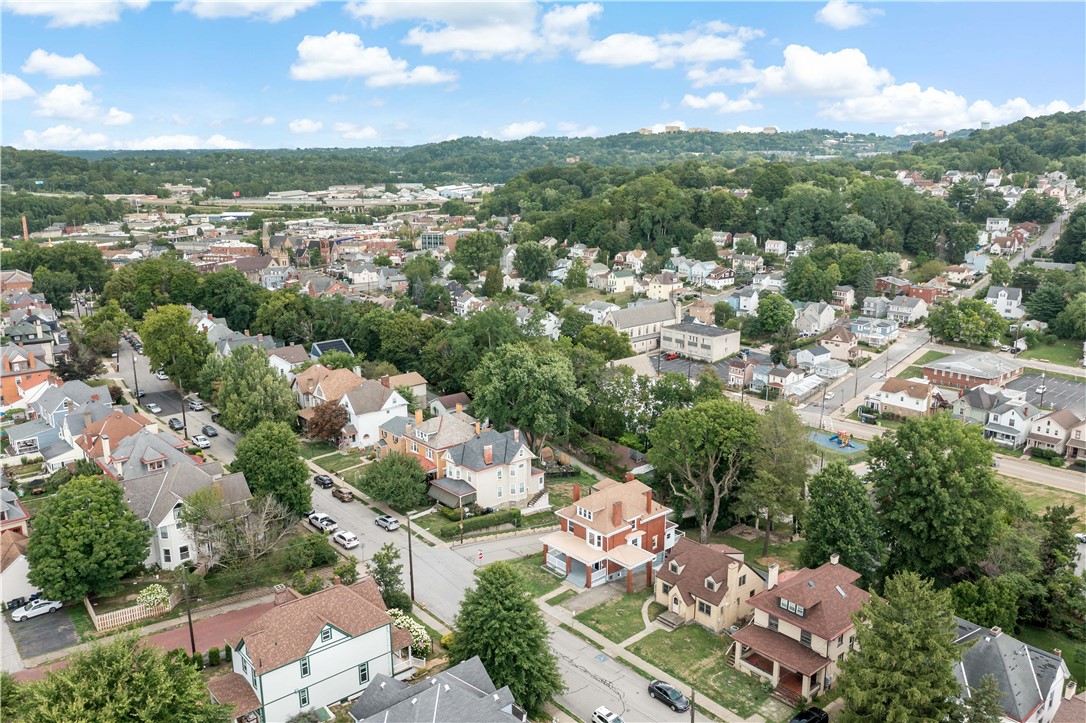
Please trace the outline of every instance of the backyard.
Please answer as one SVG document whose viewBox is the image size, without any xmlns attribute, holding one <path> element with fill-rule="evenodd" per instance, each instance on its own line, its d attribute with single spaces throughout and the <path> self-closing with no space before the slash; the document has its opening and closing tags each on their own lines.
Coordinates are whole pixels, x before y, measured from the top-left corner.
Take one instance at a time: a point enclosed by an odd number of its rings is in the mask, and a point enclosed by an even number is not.
<svg viewBox="0 0 1086 723">
<path fill-rule="evenodd" d="M 1086 641 L 1073 639 L 1065 634 L 1045 629 L 1028 626 L 1024 626 L 1016 636 L 1021 641 L 1042 650 L 1050 652 L 1056 649 L 1062 650 L 1062 656 L 1066 661 L 1071 674 L 1077 683 L 1080 691 L 1086 686 Z"/>
<path fill-rule="evenodd" d="M 575 615 L 575 619 L 616 643 L 620 643 L 644 629 L 644 625 L 641 614 L 641 609 L 647 598 L 646 593 L 642 591 L 622 595 Z"/>
<path fill-rule="evenodd" d="M 725 544 L 744 552 L 744 560 L 748 563 L 764 569 L 772 562 L 778 562 L 783 570 L 802 568 L 799 558 L 804 543 L 802 541 L 792 542 L 784 538 L 791 533 L 791 525 L 780 527 L 772 533 L 768 558 L 762 556 L 764 531 L 757 531 L 745 526 L 737 526 L 726 532 L 714 532 L 710 538 L 710 544 Z M 743 530 L 746 537 L 730 533 L 738 530 Z"/>
<path fill-rule="evenodd" d="M 720 704 L 746 718 L 758 713 L 769 696 L 757 679 L 740 673 L 728 664 L 728 651 L 733 641 L 726 635 L 716 636 L 698 625 L 687 625 L 672 631 L 657 630 L 628 647 L 630 651 Z"/>
</svg>

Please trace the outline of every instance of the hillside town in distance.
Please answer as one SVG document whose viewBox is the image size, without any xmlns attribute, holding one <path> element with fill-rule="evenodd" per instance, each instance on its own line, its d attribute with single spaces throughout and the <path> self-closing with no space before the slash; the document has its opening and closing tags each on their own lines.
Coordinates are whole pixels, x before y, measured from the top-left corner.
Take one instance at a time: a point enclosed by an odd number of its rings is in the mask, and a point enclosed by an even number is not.
<svg viewBox="0 0 1086 723">
<path fill-rule="evenodd" d="M 0 721 L 6 723 L 1086 723 L 1086 102 L 1086 3 L 871 2 L 751 3 L 313 0 L 2 0 L 0 13 Z M 997 38 L 1043 38 L 1047 54 L 991 52 Z"/>
</svg>

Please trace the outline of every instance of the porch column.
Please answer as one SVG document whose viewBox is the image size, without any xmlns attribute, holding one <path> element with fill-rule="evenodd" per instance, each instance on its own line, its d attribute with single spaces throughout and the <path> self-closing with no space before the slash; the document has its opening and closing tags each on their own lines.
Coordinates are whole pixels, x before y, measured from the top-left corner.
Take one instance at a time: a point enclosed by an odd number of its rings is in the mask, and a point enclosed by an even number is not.
<svg viewBox="0 0 1086 723">
<path fill-rule="evenodd" d="M 780 665 L 777 661 L 773 661 L 772 685 L 775 689 L 779 685 L 780 681 Z"/>
<path fill-rule="evenodd" d="M 651 563 L 646 563 L 646 587 L 652 588 L 653 584 L 653 569 Z"/>
<path fill-rule="evenodd" d="M 629 570 L 626 575 L 627 583 L 627 593 L 629 594 L 633 592 L 633 571 Z"/>
<path fill-rule="evenodd" d="M 586 564 L 586 580 L 585 585 L 586 589 L 591 588 L 592 586 L 592 572 L 593 572 L 591 564 Z"/>
<path fill-rule="evenodd" d="M 569 576 L 572 571 L 572 566 L 573 558 L 568 554 L 566 554 L 565 557 L 566 575 Z"/>
<path fill-rule="evenodd" d="M 548 557 L 549 548 L 549 545 L 545 544 L 543 546 L 543 557 L 545 565 Z"/>
<path fill-rule="evenodd" d="M 810 694 L 810 676 L 804 674 L 800 674 L 802 681 L 802 696 L 804 701 L 809 700 Z"/>
</svg>

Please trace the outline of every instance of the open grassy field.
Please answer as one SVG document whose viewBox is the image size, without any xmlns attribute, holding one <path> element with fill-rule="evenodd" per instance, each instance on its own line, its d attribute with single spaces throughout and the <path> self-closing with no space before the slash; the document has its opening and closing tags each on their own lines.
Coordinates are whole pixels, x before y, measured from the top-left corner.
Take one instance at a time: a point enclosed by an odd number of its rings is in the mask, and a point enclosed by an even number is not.
<svg viewBox="0 0 1086 723">
<path fill-rule="evenodd" d="M 1086 532 L 1086 494 L 1073 492 L 1002 475 L 997 475 L 1005 484 L 1022 495 L 1028 507 L 1039 514 L 1043 514 L 1045 507 L 1061 505 L 1075 506 L 1077 521 L 1074 530 L 1078 532 Z"/>
<path fill-rule="evenodd" d="M 641 615 L 641 609 L 648 596 L 643 591 L 623 595 L 577 614 L 575 619 L 618 644 L 644 629 L 644 625 Z"/>
<path fill-rule="evenodd" d="M 1082 356 L 1082 346 L 1081 341 L 1059 339 L 1051 344 L 1043 344 L 1039 346 L 1030 348 L 1018 355 L 1020 359 L 1033 359 L 1068 366 L 1078 366 Z"/>
</svg>

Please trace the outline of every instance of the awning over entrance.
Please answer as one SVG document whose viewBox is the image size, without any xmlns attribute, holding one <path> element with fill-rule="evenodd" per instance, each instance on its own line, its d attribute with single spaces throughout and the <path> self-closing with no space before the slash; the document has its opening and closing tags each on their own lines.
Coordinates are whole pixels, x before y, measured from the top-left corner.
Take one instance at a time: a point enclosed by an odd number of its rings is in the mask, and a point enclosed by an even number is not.
<svg viewBox="0 0 1086 723">
<path fill-rule="evenodd" d="M 464 480 L 457 480 L 443 477 L 431 481 L 431 485 L 428 491 L 429 496 L 448 507 L 455 508 L 474 503 L 476 499 L 476 489 Z"/>
<path fill-rule="evenodd" d="M 591 565 L 607 558 L 607 554 L 600 550 L 588 545 L 586 541 L 567 532 L 555 531 L 541 538 L 540 542 L 550 550 L 560 552 L 586 565 Z"/>
<path fill-rule="evenodd" d="M 609 560 L 616 563 L 629 570 L 635 569 L 643 565 L 653 562 L 656 559 L 654 554 L 642 548 L 626 544 L 613 548 L 607 554 Z"/>
<path fill-rule="evenodd" d="M 812 675 L 829 664 L 830 660 L 818 654 L 798 641 L 775 631 L 753 625 L 749 625 L 732 635 L 734 640 L 750 648 L 767 658 L 775 661 L 785 668 L 806 675 Z"/>
</svg>

